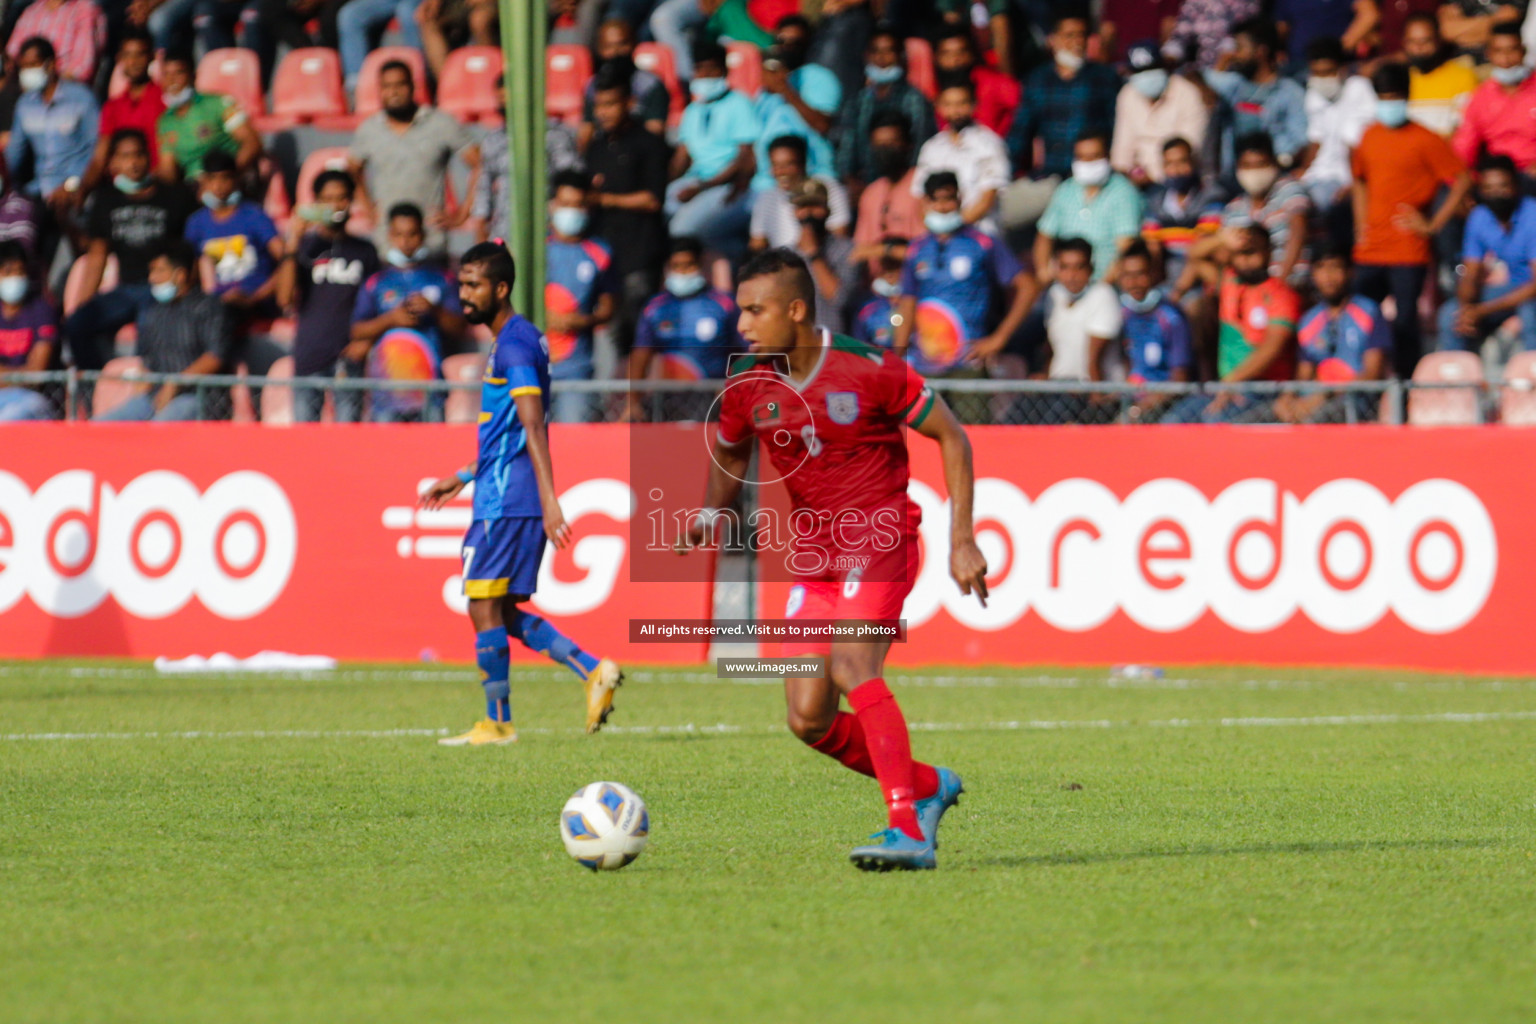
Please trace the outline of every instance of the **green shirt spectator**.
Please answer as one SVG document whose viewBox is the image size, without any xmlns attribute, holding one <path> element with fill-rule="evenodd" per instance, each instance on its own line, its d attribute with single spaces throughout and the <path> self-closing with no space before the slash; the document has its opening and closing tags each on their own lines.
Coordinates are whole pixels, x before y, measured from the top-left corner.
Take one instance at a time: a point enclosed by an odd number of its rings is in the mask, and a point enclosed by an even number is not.
<svg viewBox="0 0 1536 1024">
<path fill-rule="evenodd" d="M 204 159 L 210 151 L 219 150 L 236 156 L 241 146 L 231 133 L 245 123 L 246 117 L 231 97 L 219 95 L 193 93 L 191 100 L 179 108 L 167 109 L 157 121 L 157 133 L 162 160 L 171 159 L 186 178 L 201 174 Z"/>
</svg>

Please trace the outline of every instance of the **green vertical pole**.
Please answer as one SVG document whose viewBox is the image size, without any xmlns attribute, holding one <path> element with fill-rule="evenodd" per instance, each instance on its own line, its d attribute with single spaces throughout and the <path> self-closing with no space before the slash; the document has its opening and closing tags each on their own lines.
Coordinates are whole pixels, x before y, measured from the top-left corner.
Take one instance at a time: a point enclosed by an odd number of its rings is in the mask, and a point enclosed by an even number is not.
<svg viewBox="0 0 1536 1024">
<path fill-rule="evenodd" d="M 507 132 L 510 156 L 509 192 L 511 217 L 508 245 L 517 266 L 517 279 L 513 294 L 515 308 L 539 326 L 544 324 L 543 284 L 545 279 L 545 256 L 544 235 L 546 196 L 545 103 L 545 72 L 546 4 L 540 0 L 499 0 L 506 96 Z"/>
</svg>

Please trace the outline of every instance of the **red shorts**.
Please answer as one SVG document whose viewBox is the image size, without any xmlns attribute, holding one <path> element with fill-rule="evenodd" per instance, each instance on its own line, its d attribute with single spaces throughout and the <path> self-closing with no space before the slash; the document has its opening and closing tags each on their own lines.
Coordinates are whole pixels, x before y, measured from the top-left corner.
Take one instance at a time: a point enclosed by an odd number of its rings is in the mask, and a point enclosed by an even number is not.
<svg viewBox="0 0 1536 1024">
<path fill-rule="evenodd" d="M 898 620 L 905 601 L 915 583 L 919 569 L 919 545 L 915 534 L 892 551 L 876 554 L 866 566 L 811 579 L 799 579 L 790 590 L 784 615 L 786 620 Z M 824 655 L 830 652 L 832 639 L 808 639 L 780 643 L 781 656 Z"/>
</svg>

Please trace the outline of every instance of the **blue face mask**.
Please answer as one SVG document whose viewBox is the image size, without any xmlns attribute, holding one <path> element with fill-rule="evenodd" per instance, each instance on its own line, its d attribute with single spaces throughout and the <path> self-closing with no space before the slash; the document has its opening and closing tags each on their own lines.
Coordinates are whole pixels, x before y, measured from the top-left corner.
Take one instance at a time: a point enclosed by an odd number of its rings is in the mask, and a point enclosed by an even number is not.
<svg viewBox="0 0 1536 1024">
<path fill-rule="evenodd" d="M 885 298 L 893 299 L 900 294 L 900 282 L 891 281 L 883 277 L 878 277 L 872 283 L 873 292 Z"/>
<path fill-rule="evenodd" d="M 162 282 L 151 285 L 151 294 L 156 301 L 162 304 L 171 303 L 177 296 L 177 286 L 172 282 Z"/>
<path fill-rule="evenodd" d="M 387 252 L 385 258 L 393 266 L 400 269 L 405 269 L 425 259 L 428 254 L 426 246 L 419 247 L 413 254 L 407 254 L 398 248 L 392 246 Z"/>
<path fill-rule="evenodd" d="M 1155 100 L 1162 96 L 1168 84 L 1170 74 L 1163 68 L 1153 68 L 1138 72 L 1130 76 L 1130 84 L 1145 98 L 1150 101 Z"/>
<path fill-rule="evenodd" d="M 698 273 L 685 274 L 667 273 L 665 283 L 666 289 L 675 296 L 682 298 L 691 296 L 703 290 L 706 284 L 704 276 Z"/>
<path fill-rule="evenodd" d="M 0 301 L 12 305 L 18 305 L 25 299 L 29 291 L 30 283 L 26 276 L 7 276 L 0 278 Z"/>
<path fill-rule="evenodd" d="M 865 66 L 866 79 L 871 83 L 878 85 L 888 85 L 899 81 L 904 75 L 904 69 L 899 65 L 893 65 L 889 67 L 883 68 L 871 64 Z"/>
<path fill-rule="evenodd" d="M 573 207 L 556 207 L 551 214 L 551 222 L 556 232 L 562 236 L 571 237 L 579 236 L 585 229 L 588 223 L 588 214 L 585 209 Z"/>
<path fill-rule="evenodd" d="M 723 78 L 703 79 L 697 78 L 690 82 L 690 95 L 697 101 L 708 102 L 718 99 L 728 91 L 729 87 L 727 80 Z"/>
<path fill-rule="evenodd" d="M 943 213 L 932 211 L 925 215 L 924 220 L 925 227 L 932 233 L 936 235 L 945 235 L 952 234 L 960 229 L 964 222 L 962 214 L 958 211 Z"/>
<path fill-rule="evenodd" d="M 1122 295 L 1122 299 L 1125 306 L 1135 312 L 1143 314 L 1149 313 L 1158 307 L 1162 300 L 1161 291 L 1157 288 L 1151 288 L 1143 300 L 1139 302 L 1127 294 Z"/>
<path fill-rule="evenodd" d="M 239 190 L 234 190 L 226 200 L 221 200 L 211 192 L 203 194 L 202 199 L 205 206 L 211 210 L 217 210 L 237 206 L 241 201 L 243 197 Z"/>
<path fill-rule="evenodd" d="M 118 190 L 126 194 L 134 194 L 146 188 L 149 183 L 149 179 L 132 179 L 124 175 L 114 175 L 113 184 Z"/>
<path fill-rule="evenodd" d="M 1376 107 L 1376 117 L 1380 123 L 1389 128 L 1399 128 L 1408 121 L 1408 104 L 1406 100 L 1378 100 Z"/>
</svg>

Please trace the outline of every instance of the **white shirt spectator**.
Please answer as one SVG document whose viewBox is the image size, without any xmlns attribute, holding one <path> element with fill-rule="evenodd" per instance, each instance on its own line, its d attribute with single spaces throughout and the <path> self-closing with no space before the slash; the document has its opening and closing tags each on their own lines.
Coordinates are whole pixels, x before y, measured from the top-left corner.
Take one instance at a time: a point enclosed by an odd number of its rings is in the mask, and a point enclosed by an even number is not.
<svg viewBox="0 0 1536 1024">
<path fill-rule="evenodd" d="M 781 188 L 775 187 L 759 193 L 753 204 L 750 227 L 750 237 L 765 239 L 769 247 L 795 247 L 800 239 L 802 229 L 789 195 Z M 813 179 L 822 183 L 827 188 L 828 210 L 827 229 L 834 232 L 845 233 L 851 222 L 851 208 L 845 187 L 834 177 L 827 175 L 810 175 Z"/>
<path fill-rule="evenodd" d="M 968 206 L 983 192 L 1002 188 L 1010 182 L 1011 168 L 1003 140 L 994 132 L 981 124 L 973 124 L 957 135 L 947 130 L 940 132 L 925 143 L 919 153 L 912 182 L 912 194 L 920 198 L 924 196 L 924 185 L 929 175 L 941 171 L 951 171 L 957 176 L 962 207 Z M 979 230 L 994 235 L 998 233 L 995 210 L 974 225 Z"/>
<path fill-rule="evenodd" d="M 1376 118 L 1376 96 L 1370 82 L 1362 76 L 1352 76 L 1346 80 L 1336 101 L 1330 102 L 1310 88 L 1306 93 L 1305 106 L 1308 122 L 1308 141 L 1319 146 L 1315 157 L 1301 179 L 1317 207 L 1332 206 L 1338 191 L 1352 183 L 1351 150 L 1358 146 L 1364 131 Z"/>
<path fill-rule="evenodd" d="M 1124 85 L 1118 96 L 1110 160 L 1114 169 L 1130 177 L 1133 168 L 1141 168 L 1152 181 L 1161 183 L 1163 179 L 1162 146 L 1171 139 L 1181 137 L 1191 144 L 1194 153 L 1201 153 L 1209 120 L 1209 114 L 1199 87 L 1181 76 L 1171 76 L 1163 94 L 1155 101 L 1149 100 L 1131 84 Z"/>
<path fill-rule="evenodd" d="M 1117 356 L 1114 341 L 1119 336 L 1123 321 L 1122 308 L 1115 289 L 1104 281 L 1090 285 L 1075 302 L 1065 287 L 1055 282 L 1048 291 L 1049 310 L 1046 323 L 1047 336 L 1052 352 L 1048 374 L 1051 380 L 1090 380 L 1091 338 L 1108 340 L 1101 354 L 1102 377 L 1107 380 L 1123 378 L 1123 366 Z"/>
</svg>

